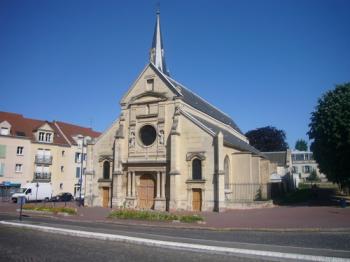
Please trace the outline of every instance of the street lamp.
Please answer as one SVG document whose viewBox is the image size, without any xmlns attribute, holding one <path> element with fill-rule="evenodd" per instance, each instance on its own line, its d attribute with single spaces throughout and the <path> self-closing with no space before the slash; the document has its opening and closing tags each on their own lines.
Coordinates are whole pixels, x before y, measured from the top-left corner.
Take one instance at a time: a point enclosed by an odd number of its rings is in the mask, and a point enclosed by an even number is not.
<svg viewBox="0 0 350 262">
<path fill-rule="evenodd" d="M 84 153 L 84 138 L 82 135 L 81 140 L 82 138 L 81 149 L 81 168 L 80 172 L 79 187 L 79 207 L 81 207 L 82 203 L 82 185 L 83 169 Z"/>
</svg>

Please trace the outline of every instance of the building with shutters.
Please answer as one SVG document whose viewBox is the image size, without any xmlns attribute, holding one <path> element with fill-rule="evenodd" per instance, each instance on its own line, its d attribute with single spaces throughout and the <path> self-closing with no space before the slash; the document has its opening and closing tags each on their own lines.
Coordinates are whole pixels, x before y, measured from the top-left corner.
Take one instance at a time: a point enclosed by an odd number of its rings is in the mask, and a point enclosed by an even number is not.
<svg viewBox="0 0 350 262">
<path fill-rule="evenodd" d="M 257 200 L 265 200 L 269 198 L 268 180 L 273 168 L 268 159 L 254 147 L 250 146 L 248 140 L 236 124 L 230 117 L 170 76 L 166 66 L 160 24 L 160 16 L 158 11 L 149 61 L 120 101 L 121 111 L 120 115 L 100 137 L 88 145 L 88 159 L 86 177 L 86 189 L 85 204 L 92 206 L 123 207 L 142 209 L 168 210 L 221 211 L 239 204 L 251 203 Z"/>
<path fill-rule="evenodd" d="M 58 121 L 51 122 L 26 118 L 19 114 L 4 112 L 0 112 L 0 188 L 19 187 L 29 182 L 36 182 L 51 183 L 53 188 L 53 194 L 57 194 L 61 192 L 69 192 L 76 195 L 79 191 L 80 187 L 80 177 L 84 178 L 81 173 L 86 167 L 86 142 L 97 137 L 101 134 L 90 129 Z M 83 187 L 85 180 L 82 180 Z"/>
<path fill-rule="evenodd" d="M 317 177 L 322 181 L 327 181 L 327 180 L 326 176 L 319 171 L 318 165 L 316 161 L 315 161 L 313 157 L 313 153 L 310 151 L 302 151 L 294 150 L 291 152 L 292 164 L 292 172 L 296 174 L 299 174 L 299 178 L 304 182 L 308 180 L 308 178 L 312 172 L 316 172 Z"/>
</svg>

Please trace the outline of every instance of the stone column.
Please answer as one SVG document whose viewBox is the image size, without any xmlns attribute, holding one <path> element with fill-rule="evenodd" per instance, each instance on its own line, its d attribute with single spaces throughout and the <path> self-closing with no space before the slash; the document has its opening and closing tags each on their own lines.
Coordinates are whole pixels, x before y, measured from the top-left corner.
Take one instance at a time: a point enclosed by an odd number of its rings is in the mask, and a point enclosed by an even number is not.
<svg viewBox="0 0 350 262">
<path fill-rule="evenodd" d="M 132 174 L 132 193 L 131 194 L 134 198 L 136 196 L 135 189 L 135 183 L 136 185 L 135 176 L 135 171 L 133 171 Z"/>
<path fill-rule="evenodd" d="M 162 175 L 158 170 L 157 175 L 157 185 L 155 203 L 154 209 L 157 210 L 161 211 L 165 211 L 166 209 L 165 190 L 165 172 L 162 172 Z"/>
<path fill-rule="evenodd" d="M 131 172 L 127 172 L 127 196 L 131 196 Z"/>
<path fill-rule="evenodd" d="M 161 189 L 161 198 L 165 198 L 165 192 L 166 176 L 166 172 L 162 172 L 162 176 L 161 180 L 162 184 Z"/>
<path fill-rule="evenodd" d="M 159 198 L 160 198 L 160 188 L 161 190 L 160 185 L 160 173 L 158 170 L 157 175 L 157 184 L 156 197 Z"/>
<path fill-rule="evenodd" d="M 180 158 L 181 152 L 180 135 L 179 131 L 180 129 L 179 124 L 180 126 L 180 120 L 177 116 L 176 118 L 175 116 L 173 126 L 171 133 L 171 141 L 170 139 L 171 145 L 170 162 L 169 183 L 170 181 L 169 190 L 169 208 L 170 210 L 174 210 L 178 208 L 178 197 L 180 197 L 176 195 L 176 191 L 177 181 L 178 180 L 177 176 L 180 175 Z"/>
<path fill-rule="evenodd" d="M 135 172 L 130 172 L 130 171 L 126 173 L 128 174 L 127 181 L 127 193 L 126 202 L 125 206 L 128 208 L 135 208 L 136 202 L 135 203 L 134 190 L 134 185 L 133 187 L 134 180 L 134 176 Z"/>
<path fill-rule="evenodd" d="M 216 141 L 216 185 L 215 187 L 216 191 L 215 202 L 214 210 L 221 212 L 225 210 L 226 204 L 225 200 L 224 175 L 224 164 L 223 139 L 223 135 L 221 131 L 217 134 Z"/>
<path fill-rule="evenodd" d="M 123 192 L 122 185 L 123 175 L 126 173 L 120 172 L 113 172 L 113 196 L 112 203 L 113 207 L 119 207 L 123 205 Z"/>
</svg>

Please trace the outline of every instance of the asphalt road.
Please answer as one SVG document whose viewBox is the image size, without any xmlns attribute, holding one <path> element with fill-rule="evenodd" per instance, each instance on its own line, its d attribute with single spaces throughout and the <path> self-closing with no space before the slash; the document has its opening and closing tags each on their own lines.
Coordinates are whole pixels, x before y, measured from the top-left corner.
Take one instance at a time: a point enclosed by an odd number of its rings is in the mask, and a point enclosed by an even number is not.
<svg viewBox="0 0 350 262">
<path fill-rule="evenodd" d="M 249 249 L 301 254 L 312 255 L 350 258 L 350 232 L 286 232 L 252 231 L 215 231 L 209 230 L 187 229 L 135 226 L 101 223 L 92 223 L 72 221 L 65 221 L 46 218 L 34 218 L 26 217 L 23 222 L 39 225 L 58 227 L 87 231 L 131 236 L 149 239 L 153 239 L 186 243 L 202 244 L 206 245 Z M 63 239 L 67 238 L 73 241 L 69 246 L 63 247 L 51 243 L 56 248 L 67 248 L 70 246 L 78 245 L 77 250 L 85 245 L 89 245 L 90 241 L 100 243 L 95 245 L 101 249 L 93 249 L 97 256 L 95 261 L 99 261 L 98 257 L 109 254 L 112 255 L 114 249 L 119 246 L 123 246 L 125 251 L 117 250 L 122 253 L 119 257 L 123 258 L 123 252 L 128 252 L 136 258 L 128 261 L 138 261 L 138 257 L 146 250 L 150 250 L 149 254 L 151 261 L 166 261 L 164 260 L 157 260 L 151 255 L 167 253 L 176 255 L 173 259 L 178 259 L 180 253 L 185 261 L 193 261 L 197 259 L 203 260 L 203 257 L 213 259 L 212 255 L 181 251 L 182 252 L 166 249 L 153 248 L 138 246 L 135 250 L 131 248 L 131 245 L 113 242 L 81 239 L 70 237 L 58 236 L 46 233 L 47 238 L 57 237 Z M 11 221 L 18 221 L 14 215 L 0 215 L 0 220 Z M 0 242 L 1 251 L 3 249 L 2 244 L 6 249 L 5 239 L 1 227 Z M 215 261 L 226 261 L 229 257 L 215 256 Z M 229 261 L 240 261 L 238 257 L 234 260 L 230 256 Z M 37 232 L 33 235 L 40 237 L 41 233 Z M 106 253 L 103 252 L 104 247 L 103 242 L 105 244 Z M 35 245 L 29 242 L 28 245 Z M 180 261 L 178 260 L 168 260 L 171 261 Z M 44 240 L 49 243 L 50 241 Z"/>
<path fill-rule="evenodd" d="M 90 262 L 107 261 L 141 261 L 145 262 L 166 261 L 172 262 L 197 261 L 219 261 L 264 261 L 256 259 L 209 254 L 205 253 L 191 252 L 138 245 L 134 245 L 111 241 L 94 240 L 53 234 L 49 234 L 42 232 L 0 226 L 0 261 L 31 261 L 35 262 L 48 261 L 79 261 Z"/>
</svg>

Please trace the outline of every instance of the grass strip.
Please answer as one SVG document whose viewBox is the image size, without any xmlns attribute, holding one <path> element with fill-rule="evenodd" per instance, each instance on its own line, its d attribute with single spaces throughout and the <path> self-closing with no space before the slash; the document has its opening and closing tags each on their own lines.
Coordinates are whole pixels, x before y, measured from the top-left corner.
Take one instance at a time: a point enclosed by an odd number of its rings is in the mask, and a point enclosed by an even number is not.
<svg viewBox="0 0 350 262">
<path fill-rule="evenodd" d="M 29 205 L 27 204 L 23 206 L 24 211 L 25 210 L 30 210 L 37 211 L 50 212 L 55 214 L 60 213 L 65 213 L 70 215 L 74 215 L 77 213 L 76 209 L 67 207 L 53 207 L 43 206 Z"/>
<path fill-rule="evenodd" d="M 135 210 L 127 209 L 118 209 L 120 210 L 115 210 L 110 213 L 108 217 L 110 218 L 129 219 L 145 220 L 154 221 L 178 221 L 186 223 L 192 223 L 200 221 L 204 221 L 202 217 L 198 215 L 178 215 L 169 213 L 152 211 Z"/>
</svg>

